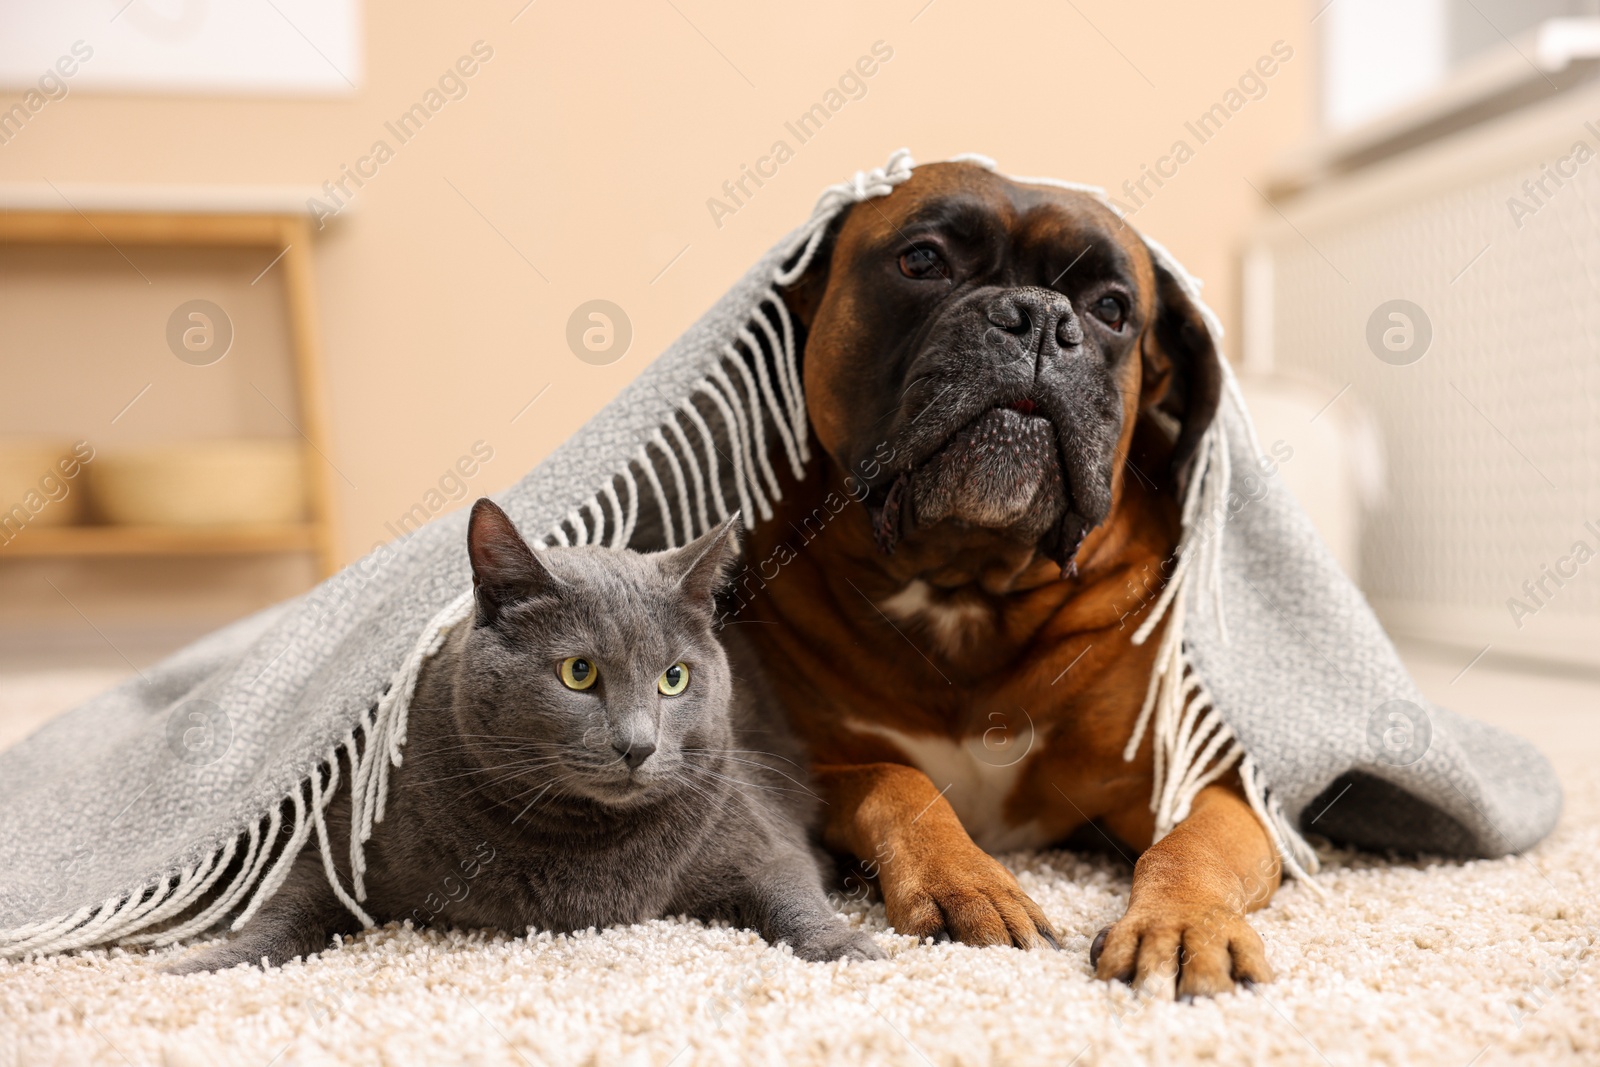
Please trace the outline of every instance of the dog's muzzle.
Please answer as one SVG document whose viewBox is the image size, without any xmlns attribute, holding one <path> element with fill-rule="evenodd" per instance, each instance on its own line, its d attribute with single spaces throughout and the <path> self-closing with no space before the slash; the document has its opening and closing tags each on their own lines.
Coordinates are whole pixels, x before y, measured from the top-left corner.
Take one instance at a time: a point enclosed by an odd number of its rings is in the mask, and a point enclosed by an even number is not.
<svg viewBox="0 0 1600 1067">
<path fill-rule="evenodd" d="M 917 398 L 907 413 L 904 442 L 911 462 L 894 478 L 872 515 L 878 546 L 889 553 L 903 534 L 948 520 L 1005 532 L 1015 540 L 1037 543 L 1066 567 L 1089 524 L 1073 512 L 1075 472 L 1065 437 L 1080 435 L 1104 416 L 1084 401 L 1087 391 L 1077 386 L 1084 373 L 1084 329 L 1066 295 L 1032 286 L 973 293 L 935 323 L 908 375 L 917 385 Z"/>
</svg>

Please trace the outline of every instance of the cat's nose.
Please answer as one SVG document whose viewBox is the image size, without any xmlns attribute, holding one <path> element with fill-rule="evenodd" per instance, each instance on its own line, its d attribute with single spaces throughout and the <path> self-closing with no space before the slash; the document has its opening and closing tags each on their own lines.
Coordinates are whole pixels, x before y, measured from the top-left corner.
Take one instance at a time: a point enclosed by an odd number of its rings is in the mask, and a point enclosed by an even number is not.
<svg viewBox="0 0 1600 1067">
<path fill-rule="evenodd" d="M 655 743 L 647 741 L 635 741 L 629 744 L 614 743 L 613 747 L 631 770 L 636 769 L 650 757 L 656 749 Z"/>
</svg>

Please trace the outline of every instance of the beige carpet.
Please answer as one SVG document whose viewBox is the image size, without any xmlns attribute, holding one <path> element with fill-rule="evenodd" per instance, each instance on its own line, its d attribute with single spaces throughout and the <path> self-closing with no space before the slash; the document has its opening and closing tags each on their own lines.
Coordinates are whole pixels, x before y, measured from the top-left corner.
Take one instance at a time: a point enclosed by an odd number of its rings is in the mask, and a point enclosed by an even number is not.
<svg viewBox="0 0 1600 1067">
<path fill-rule="evenodd" d="M 1600 1063 L 1600 972 L 1593 947 L 1600 928 L 1595 862 L 1600 846 L 1600 684 L 1497 671 L 1480 663 L 1451 685 L 1467 656 L 1409 657 L 1430 697 L 1510 725 L 1540 742 L 1556 761 L 1569 791 L 1567 813 L 1557 833 L 1526 858 L 1463 864 L 1388 864 L 1370 857 L 1334 856 L 1322 876 L 1327 902 L 1292 884 L 1256 920 L 1280 979 L 1258 990 L 1194 1004 L 1142 1003 L 1129 989 L 1092 981 L 1086 959 L 1089 937 L 1122 911 L 1128 875 L 1110 863 L 1058 853 L 1007 856 L 1025 887 L 1068 936 L 1060 954 L 919 944 L 885 933 L 881 908 L 849 907 L 849 918 L 873 929 L 892 959 L 882 964 L 810 965 L 766 948 L 751 933 L 676 922 L 557 938 L 380 930 L 303 965 L 178 979 L 154 973 L 171 952 L 149 956 L 112 950 L 0 967 L 0 1067 L 42 1064 L 632 1064 L 751 1063 L 1032 1064 L 1215 1063 L 1448 1065 Z M 0 675 L 0 746 L 111 679 L 104 674 Z"/>
</svg>

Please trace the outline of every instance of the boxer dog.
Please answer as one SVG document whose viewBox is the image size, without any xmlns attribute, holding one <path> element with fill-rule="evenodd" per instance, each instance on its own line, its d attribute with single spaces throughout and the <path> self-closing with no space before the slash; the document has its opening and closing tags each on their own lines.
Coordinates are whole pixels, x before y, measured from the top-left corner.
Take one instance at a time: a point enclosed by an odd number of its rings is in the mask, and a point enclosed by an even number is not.
<svg viewBox="0 0 1600 1067">
<path fill-rule="evenodd" d="M 787 482 L 777 520 L 754 529 L 747 559 L 760 562 L 765 585 L 735 615 L 742 644 L 807 743 L 826 804 L 824 841 L 873 875 L 895 930 L 982 946 L 1057 946 L 1051 923 L 991 852 L 1093 840 L 1137 858 L 1127 912 L 1093 941 L 1094 973 L 1170 997 L 1213 994 L 1272 977 L 1261 942 L 1244 915 L 1267 902 L 1281 877 L 1277 851 L 1232 774 L 1203 789 L 1183 823 L 1154 843 L 1152 742 L 1148 734 L 1131 762 L 1122 757 L 1146 695 L 1161 631 L 1139 646 L 1131 640 L 1179 540 L 1182 473 L 1219 404 L 1220 359 L 1195 306 L 1131 228 L 1090 194 L 1011 181 L 973 164 L 924 165 L 888 196 L 856 204 L 834 223 L 809 268 L 784 296 L 803 333 L 803 385 L 819 453 L 806 480 Z"/>
</svg>

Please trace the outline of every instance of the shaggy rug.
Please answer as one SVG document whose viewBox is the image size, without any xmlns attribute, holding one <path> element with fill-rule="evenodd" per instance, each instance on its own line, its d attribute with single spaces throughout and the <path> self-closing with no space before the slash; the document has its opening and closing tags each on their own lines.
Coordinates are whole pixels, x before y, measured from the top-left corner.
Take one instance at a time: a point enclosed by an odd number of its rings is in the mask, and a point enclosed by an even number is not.
<svg viewBox="0 0 1600 1067">
<path fill-rule="evenodd" d="M 1594 959 L 1600 919 L 1592 865 L 1600 845 L 1600 684 L 1493 670 L 1482 662 L 1455 679 L 1466 656 L 1406 658 L 1428 697 L 1528 735 L 1551 755 L 1569 793 L 1558 831 L 1524 857 L 1470 862 L 1397 861 L 1324 850 L 1326 902 L 1292 882 L 1255 920 L 1279 979 L 1255 990 L 1191 1004 L 1151 1002 L 1090 977 L 1086 948 L 1097 930 L 1120 915 L 1129 889 L 1129 869 L 1117 859 L 1051 852 L 1003 857 L 1066 937 L 1059 954 L 921 943 L 887 932 L 881 906 L 840 898 L 841 911 L 873 931 L 892 959 L 881 963 L 805 964 L 742 931 L 673 920 L 557 938 L 383 927 L 316 958 L 281 968 L 175 978 L 156 971 L 186 948 L 147 953 L 114 949 L 0 965 L 0 1067 L 53 1064 L 620 1064 L 879 1063 L 912 1065 L 1205 1063 L 1470 1065 L 1600 1063 L 1600 970 Z M 117 678 L 105 673 L 0 676 L 0 748 Z"/>
</svg>

